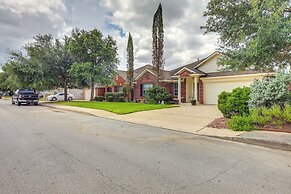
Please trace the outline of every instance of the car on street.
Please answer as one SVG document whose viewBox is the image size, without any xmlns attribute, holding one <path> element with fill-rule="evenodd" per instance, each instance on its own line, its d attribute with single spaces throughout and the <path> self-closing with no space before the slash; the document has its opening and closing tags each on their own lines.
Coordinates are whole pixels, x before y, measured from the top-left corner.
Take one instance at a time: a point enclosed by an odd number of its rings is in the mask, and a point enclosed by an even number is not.
<svg viewBox="0 0 291 194">
<path fill-rule="evenodd" d="M 15 104 L 19 106 L 22 104 L 31 104 L 38 105 L 39 99 L 38 94 L 36 94 L 33 90 L 27 89 L 20 89 L 15 92 L 11 99 L 13 105 L 14 104 Z"/>
<path fill-rule="evenodd" d="M 56 93 L 58 94 L 51 95 L 50 94 L 47 98 L 48 101 L 64 101 L 64 93 Z M 75 98 L 73 94 L 68 93 L 67 96 L 68 101 L 74 100 Z"/>
</svg>

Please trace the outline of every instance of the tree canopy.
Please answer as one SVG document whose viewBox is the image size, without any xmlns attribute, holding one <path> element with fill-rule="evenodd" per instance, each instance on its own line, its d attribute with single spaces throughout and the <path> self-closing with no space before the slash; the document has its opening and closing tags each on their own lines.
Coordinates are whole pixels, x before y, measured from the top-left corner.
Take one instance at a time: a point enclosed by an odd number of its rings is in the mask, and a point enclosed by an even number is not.
<svg viewBox="0 0 291 194">
<path fill-rule="evenodd" d="M 160 80 L 163 79 L 163 73 L 162 69 L 164 69 L 164 60 L 163 56 L 164 52 L 164 39 L 163 20 L 163 13 L 162 6 L 163 5 L 159 4 L 158 8 L 154 15 L 153 19 L 152 30 L 152 37 L 153 41 L 152 48 L 152 63 L 155 68 L 155 70 L 157 77 L 157 81 L 158 85 L 160 84 Z"/>
<path fill-rule="evenodd" d="M 112 82 L 112 78 L 116 73 L 117 65 L 119 62 L 117 58 L 117 50 L 116 41 L 110 36 L 105 37 L 99 30 L 95 29 L 89 31 L 74 29 L 71 37 L 69 41 L 69 51 L 74 57 L 76 61 L 73 65 L 71 70 L 71 74 L 77 81 L 82 86 L 91 86 L 91 100 L 93 100 L 94 94 L 95 84 L 107 84 Z"/>
<path fill-rule="evenodd" d="M 127 48 L 127 75 L 128 83 L 129 99 L 127 100 L 131 100 L 132 87 L 134 76 L 134 59 L 133 42 L 132 37 L 130 33 L 129 34 Z"/>
<path fill-rule="evenodd" d="M 260 70 L 272 70 L 275 68 L 285 68 L 290 66 L 290 57 L 291 41 L 290 37 L 291 31 L 290 8 L 290 4 L 285 0 L 266 0 L 262 1 L 252 0 L 243 0 L 239 1 L 235 0 L 212 0 L 208 3 L 207 10 L 203 13 L 207 18 L 207 24 L 201 28 L 207 33 L 214 32 L 220 36 L 219 41 L 220 49 L 224 54 L 220 62 L 226 69 L 235 70 L 245 70 L 249 69 Z"/>
</svg>

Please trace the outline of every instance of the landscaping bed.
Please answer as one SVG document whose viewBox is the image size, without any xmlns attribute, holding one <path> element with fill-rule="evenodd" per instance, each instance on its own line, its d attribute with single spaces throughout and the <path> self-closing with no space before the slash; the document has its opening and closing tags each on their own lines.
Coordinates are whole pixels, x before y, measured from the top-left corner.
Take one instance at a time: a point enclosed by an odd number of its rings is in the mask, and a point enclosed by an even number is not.
<svg viewBox="0 0 291 194">
<path fill-rule="evenodd" d="M 282 132 L 291 133 L 291 123 L 288 123 L 281 126 L 275 125 L 267 125 L 261 126 L 257 125 L 256 128 L 259 130 L 265 131 Z M 226 118 L 222 117 L 223 118 L 218 118 L 211 122 L 207 127 L 217 128 L 220 129 L 225 128 L 223 129 L 229 128 L 226 123 L 229 119 L 230 118 Z"/>
<path fill-rule="evenodd" d="M 65 102 L 56 102 L 57 104 L 76 107 L 87 108 L 103 110 L 111 112 L 118 114 L 127 114 L 142 111 L 153 110 L 160 109 L 178 107 L 176 106 L 171 105 L 151 104 L 138 103 L 130 102 L 97 102 L 79 101 L 69 101 Z"/>
</svg>

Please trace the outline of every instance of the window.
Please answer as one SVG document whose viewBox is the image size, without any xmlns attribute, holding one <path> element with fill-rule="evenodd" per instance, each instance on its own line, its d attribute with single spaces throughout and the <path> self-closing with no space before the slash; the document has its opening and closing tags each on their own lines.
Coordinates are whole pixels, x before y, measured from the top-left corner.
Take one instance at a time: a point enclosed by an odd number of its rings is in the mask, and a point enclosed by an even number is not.
<svg viewBox="0 0 291 194">
<path fill-rule="evenodd" d="M 153 87 L 153 84 L 149 83 L 145 83 L 147 84 L 141 84 L 141 96 L 145 96 L 144 95 L 147 89 Z"/>
<path fill-rule="evenodd" d="M 123 87 L 122 86 L 118 86 L 117 88 L 117 92 L 123 92 Z"/>
<path fill-rule="evenodd" d="M 174 96 L 178 96 L 178 83 L 174 83 Z"/>
</svg>

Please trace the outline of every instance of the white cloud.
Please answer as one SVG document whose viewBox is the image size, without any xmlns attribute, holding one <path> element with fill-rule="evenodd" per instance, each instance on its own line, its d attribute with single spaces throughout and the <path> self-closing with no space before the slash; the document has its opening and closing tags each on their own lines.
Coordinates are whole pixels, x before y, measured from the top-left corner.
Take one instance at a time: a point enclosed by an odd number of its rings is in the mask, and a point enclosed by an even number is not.
<svg viewBox="0 0 291 194">
<path fill-rule="evenodd" d="M 165 52 L 164 56 L 166 61 L 165 68 L 168 69 L 172 69 L 176 67 L 200 58 L 205 57 L 216 49 L 216 36 L 212 35 L 203 35 L 203 31 L 199 27 L 204 24 L 205 20 L 202 16 L 208 2 L 201 0 L 182 0 L 178 1 L 174 0 L 162 0 L 164 21 L 165 39 L 164 37 L 165 47 L 164 46 Z M 138 1 L 132 0 L 102 0 L 100 4 L 112 13 L 108 18 L 109 21 L 123 28 L 125 32 L 131 32 L 133 36 L 135 51 L 135 66 L 137 67 L 151 62 L 151 52 L 152 42 L 151 33 L 152 17 L 157 8 L 159 2 L 154 0 L 142 0 Z M 119 56 L 121 60 L 120 68 L 125 70 L 126 64 L 126 54 L 125 49 L 127 42 L 127 37 L 121 37 L 118 35 L 113 37 L 117 38 L 119 49 Z"/>
<path fill-rule="evenodd" d="M 0 0 L 0 63 L 5 61 L 6 57 L 5 53 L 7 48 L 14 49 L 20 49 L 22 45 L 32 40 L 32 37 L 38 34 L 45 34 L 50 33 L 59 38 L 66 34 L 70 34 L 71 30 L 75 27 L 83 28 L 87 30 L 97 28 L 105 33 L 113 36 L 117 41 L 120 63 L 119 69 L 126 69 L 126 50 L 128 33 L 131 32 L 134 41 L 135 63 L 136 67 L 151 63 L 152 59 L 152 52 L 151 54 L 152 42 L 151 32 L 152 24 L 152 17 L 157 8 L 160 1 L 152 0 L 81 0 Z M 204 24 L 203 12 L 206 8 L 207 0 L 161 0 L 163 7 L 165 38 L 164 37 L 165 49 L 164 57 L 166 62 L 165 69 L 172 69 L 178 66 L 195 61 L 197 58 L 201 58 L 206 56 L 215 50 L 216 46 L 216 35 L 203 35 L 203 31 L 199 27 Z M 126 32 L 126 36 L 122 35 Z"/>
</svg>

